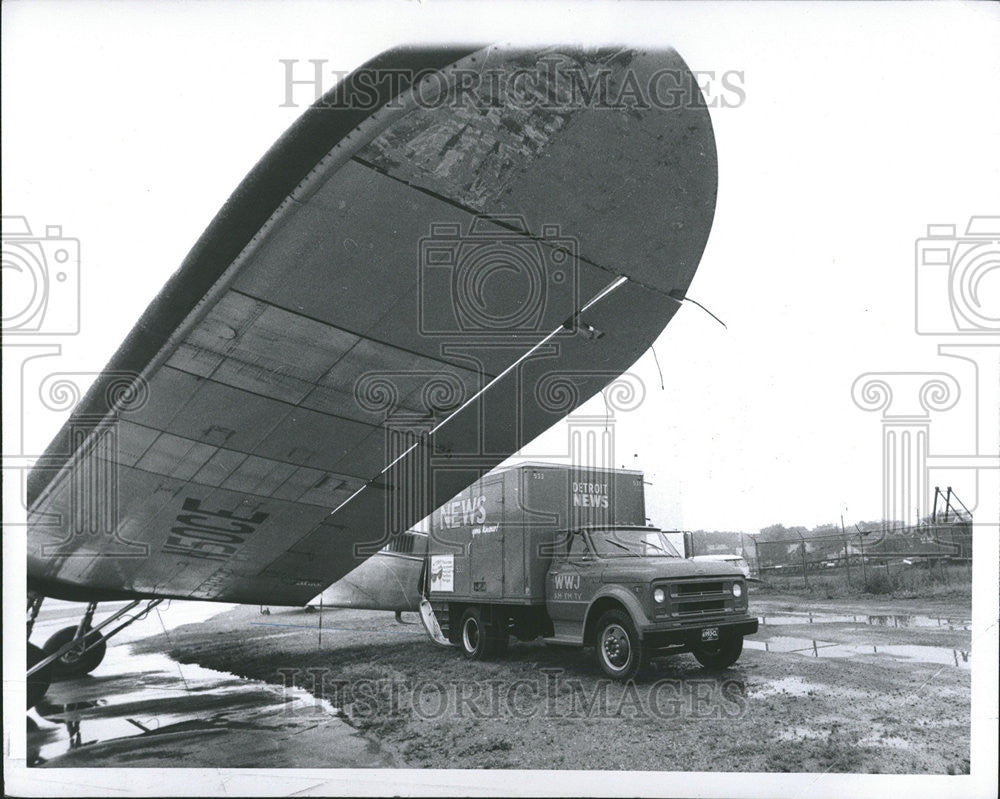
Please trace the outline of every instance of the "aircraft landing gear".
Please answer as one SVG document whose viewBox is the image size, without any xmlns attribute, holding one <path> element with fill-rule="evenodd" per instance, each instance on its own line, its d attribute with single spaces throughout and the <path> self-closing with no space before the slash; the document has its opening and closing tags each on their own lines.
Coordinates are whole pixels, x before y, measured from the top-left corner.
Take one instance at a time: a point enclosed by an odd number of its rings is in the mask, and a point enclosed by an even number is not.
<svg viewBox="0 0 1000 799">
<path fill-rule="evenodd" d="M 45 658 L 44 650 L 27 642 L 27 664 L 29 675 L 27 679 L 26 700 L 26 708 L 31 709 L 43 698 L 51 683 L 51 667 L 46 667 L 32 673 L 31 669 Z"/>
<path fill-rule="evenodd" d="M 164 600 L 154 599 L 148 601 L 145 609 L 134 615 L 127 615 L 144 601 L 135 599 L 95 626 L 91 626 L 97 602 L 89 602 L 81 623 L 60 630 L 50 638 L 43 649 L 28 643 L 27 697 L 29 710 L 43 697 L 52 679 L 60 679 L 87 674 L 99 665 L 106 652 L 106 641 L 126 627 L 143 618 Z M 30 635 L 41 604 L 41 598 L 29 597 L 28 631 Z M 104 635 L 101 631 L 123 617 L 124 621 Z"/>
<path fill-rule="evenodd" d="M 91 672 L 102 662 L 106 652 L 106 641 L 100 632 L 92 631 L 93 617 L 97 607 L 96 601 L 87 604 L 85 613 L 79 624 L 63 628 L 51 636 L 46 642 L 43 648 L 45 652 L 51 654 L 61 649 L 67 644 L 73 645 L 52 663 L 52 678 L 56 680 L 82 676 Z"/>
<path fill-rule="evenodd" d="M 51 666 L 32 671 L 45 657 L 45 652 L 39 647 L 27 642 L 27 668 L 29 673 L 26 690 L 27 696 L 27 709 L 32 708 L 44 696 L 48 689 L 51 681 Z M 27 636 L 29 639 L 44 597 L 30 592 L 28 596 L 27 619 Z"/>
</svg>

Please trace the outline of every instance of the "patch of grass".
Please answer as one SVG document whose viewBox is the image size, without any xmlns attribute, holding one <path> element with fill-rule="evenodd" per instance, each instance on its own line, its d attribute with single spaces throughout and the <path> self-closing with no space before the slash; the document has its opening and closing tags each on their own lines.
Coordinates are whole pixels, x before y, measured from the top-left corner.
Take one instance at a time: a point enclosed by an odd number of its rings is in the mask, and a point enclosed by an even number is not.
<svg viewBox="0 0 1000 799">
<path fill-rule="evenodd" d="M 949 564 L 906 566 L 894 564 L 887 569 L 881 565 L 869 565 L 864 571 L 860 567 L 852 567 L 849 581 L 846 570 L 839 569 L 834 573 L 807 573 L 805 581 L 801 573 L 790 572 L 779 576 L 769 574 L 761 584 L 762 589 L 816 598 L 835 599 L 875 595 L 896 598 L 919 598 L 938 597 L 971 598 L 971 563 L 954 563 Z"/>
</svg>

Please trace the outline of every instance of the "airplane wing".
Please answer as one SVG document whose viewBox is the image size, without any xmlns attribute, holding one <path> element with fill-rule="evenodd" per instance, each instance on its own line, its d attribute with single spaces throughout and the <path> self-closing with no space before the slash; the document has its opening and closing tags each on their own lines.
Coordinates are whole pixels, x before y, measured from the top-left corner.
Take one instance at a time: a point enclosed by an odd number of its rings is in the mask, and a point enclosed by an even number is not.
<svg viewBox="0 0 1000 799">
<path fill-rule="evenodd" d="M 28 477 L 28 588 L 68 600 L 152 596 L 291 605 L 304 604 L 367 557 L 600 391 L 638 359 L 664 329 L 685 296 L 707 241 L 716 203 L 717 163 L 710 117 L 694 77 L 674 50 L 489 49 L 391 50 L 352 73 L 299 118 L 246 177 L 145 313 Z"/>
</svg>

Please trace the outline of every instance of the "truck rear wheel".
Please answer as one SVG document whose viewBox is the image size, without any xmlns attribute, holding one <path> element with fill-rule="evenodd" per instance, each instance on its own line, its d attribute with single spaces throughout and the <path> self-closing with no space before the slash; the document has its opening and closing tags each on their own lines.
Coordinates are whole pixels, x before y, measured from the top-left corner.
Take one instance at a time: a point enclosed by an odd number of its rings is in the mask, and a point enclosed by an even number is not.
<svg viewBox="0 0 1000 799">
<path fill-rule="evenodd" d="M 596 632 L 596 656 L 598 664 L 607 675 L 619 681 L 627 681 L 636 675 L 645 663 L 646 656 L 635 627 L 628 613 L 618 610 L 609 610 L 601 616 L 597 623 Z"/>
<path fill-rule="evenodd" d="M 459 630 L 459 643 L 466 658 L 473 660 L 480 660 L 500 655 L 506 651 L 509 638 L 506 626 L 498 623 L 487 623 L 484 619 L 484 614 L 480 607 L 474 606 L 469 608 L 462 614 Z"/>
<path fill-rule="evenodd" d="M 712 671 L 724 669 L 734 664 L 740 656 L 743 648 L 743 635 L 735 635 L 721 638 L 717 641 L 709 643 L 700 643 L 692 647 L 692 652 L 701 665 L 707 669 Z"/>
<path fill-rule="evenodd" d="M 469 607 L 462 616 L 459 629 L 459 642 L 464 655 L 467 659 L 476 660 L 484 659 L 487 654 L 487 641 L 486 628 L 483 621 L 481 610 L 477 607 Z"/>
</svg>

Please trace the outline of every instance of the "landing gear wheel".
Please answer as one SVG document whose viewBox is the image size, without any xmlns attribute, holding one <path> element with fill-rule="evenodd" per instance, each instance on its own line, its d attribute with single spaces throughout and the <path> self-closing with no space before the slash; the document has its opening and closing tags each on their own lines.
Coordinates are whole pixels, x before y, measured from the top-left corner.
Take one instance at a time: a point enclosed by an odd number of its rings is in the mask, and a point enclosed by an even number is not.
<svg viewBox="0 0 1000 799">
<path fill-rule="evenodd" d="M 26 709 L 31 709 L 42 699 L 50 686 L 52 666 L 51 664 L 27 678 Z M 46 656 L 45 652 L 37 646 L 27 643 L 27 669 L 31 669 L 35 665 L 43 660 Z"/>
<path fill-rule="evenodd" d="M 609 610 L 600 617 L 597 624 L 597 635 L 595 644 L 597 662 L 604 673 L 615 680 L 626 681 L 634 677 L 647 662 L 649 656 L 642 646 L 637 632 L 628 613 L 617 610 Z"/>
<path fill-rule="evenodd" d="M 736 635 L 722 638 L 714 642 L 700 643 L 692 647 L 692 652 L 701 665 L 708 670 L 715 671 L 727 668 L 735 663 L 740 656 L 743 646 L 743 635 Z"/>
<path fill-rule="evenodd" d="M 52 664 L 52 678 L 57 680 L 81 676 L 91 673 L 102 661 L 106 653 L 106 642 L 99 632 L 91 632 L 86 639 L 91 643 L 91 647 L 84 652 L 81 644 L 69 650 Z M 44 645 L 45 652 L 50 654 L 76 638 L 77 626 L 71 626 L 62 629 L 52 635 Z"/>
</svg>

